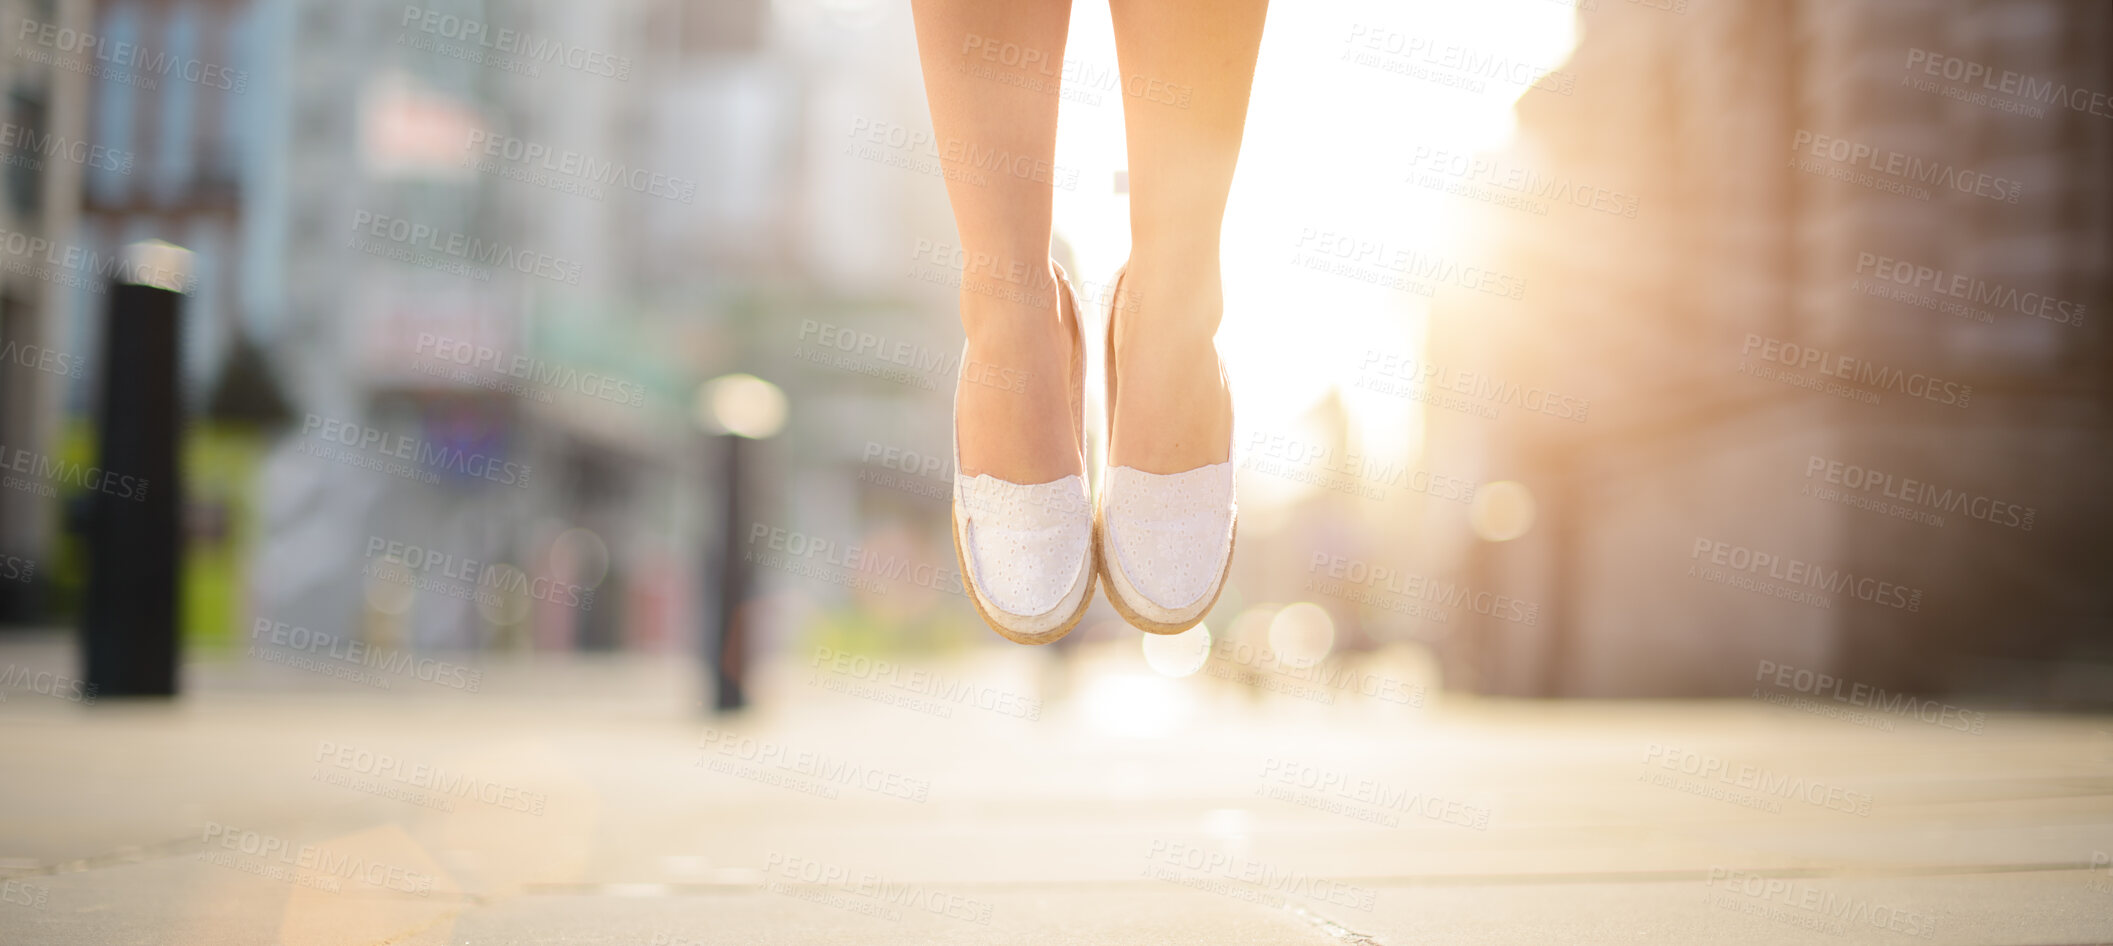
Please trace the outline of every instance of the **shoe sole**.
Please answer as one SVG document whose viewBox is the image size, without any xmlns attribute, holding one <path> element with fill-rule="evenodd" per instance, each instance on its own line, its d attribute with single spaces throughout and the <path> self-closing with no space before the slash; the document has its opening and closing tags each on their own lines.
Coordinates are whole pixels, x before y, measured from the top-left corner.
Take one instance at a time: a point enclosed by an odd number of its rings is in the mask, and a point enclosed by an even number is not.
<svg viewBox="0 0 2113 946">
<path fill-rule="evenodd" d="M 999 619 L 1010 616 L 1002 612 L 995 613 L 985 607 L 981 597 L 974 587 L 974 581 L 959 538 L 958 515 L 950 515 L 954 547 L 963 580 L 965 594 L 984 622 L 1003 637 L 1016 643 L 1027 645 L 1043 645 L 1061 639 L 1074 629 L 1090 606 L 1102 567 L 1102 563 L 1097 534 L 1089 540 L 1089 558 L 1085 591 L 1076 610 L 1058 627 L 1048 631 L 1033 633 L 1016 630 Z"/>
<path fill-rule="evenodd" d="M 1182 623 L 1161 623 L 1139 614 L 1125 599 L 1120 587 L 1111 577 L 1112 557 L 1100 550 L 1103 523 L 1097 509 L 1095 524 L 1096 561 L 1100 569 L 1100 581 L 1105 585 L 1106 597 L 1118 613 L 1131 625 L 1147 633 L 1169 635 L 1182 633 L 1202 622 L 1214 608 L 1225 587 L 1233 557 L 1237 550 L 1238 514 L 1234 512 L 1226 561 L 1209 600 L 1195 616 Z"/>
</svg>

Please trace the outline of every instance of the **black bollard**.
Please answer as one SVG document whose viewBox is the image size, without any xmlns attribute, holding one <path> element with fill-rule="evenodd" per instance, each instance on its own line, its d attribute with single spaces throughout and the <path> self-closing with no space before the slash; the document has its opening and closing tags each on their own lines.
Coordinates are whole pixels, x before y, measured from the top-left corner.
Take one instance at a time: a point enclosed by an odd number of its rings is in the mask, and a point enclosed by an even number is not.
<svg viewBox="0 0 2113 946">
<path fill-rule="evenodd" d="M 747 701 L 743 684 L 749 643 L 744 609 L 752 582 L 751 566 L 741 545 L 748 526 L 748 503 L 744 486 L 748 438 L 726 433 L 715 438 L 722 450 L 724 483 L 723 542 L 719 560 L 717 621 L 707 643 L 707 659 L 712 671 L 714 686 L 714 711 L 727 714 L 744 708 Z"/>
<path fill-rule="evenodd" d="M 177 689 L 179 583 L 181 574 L 181 485 L 178 477 L 182 419 L 179 367 L 183 289 L 188 283 L 189 253 L 169 244 L 133 244 L 109 290 L 104 327 L 97 467 L 91 472 L 88 531 L 89 573 L 83 623 L 84 678 L 99 696 L 173 696 Z"/>
</svg>

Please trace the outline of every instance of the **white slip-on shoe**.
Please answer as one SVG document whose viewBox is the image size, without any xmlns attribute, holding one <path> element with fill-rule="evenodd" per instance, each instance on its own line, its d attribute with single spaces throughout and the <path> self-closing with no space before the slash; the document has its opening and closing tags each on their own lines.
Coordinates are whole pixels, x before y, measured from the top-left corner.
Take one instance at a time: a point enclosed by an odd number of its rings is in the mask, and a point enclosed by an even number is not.
<svg viewBox="0 0 2113 946">
<path fill-rule="evenodd" d="M 1097 571 L 1092 504 L 1084 475 L 1072 474 L 1047 483 L 1018 484 L 985 474 L 970 477 L 962 475 L 957 426 L 954 440 L 953 537 L 965 589 L 983 619 L 1002 636 L 1022 644 L 1045 644 L 1059 639 L 1076 626 L 1090 602 Z M 1061 305 L 1069 307 L 1074 332 L 1070 403 L 1077 426 L 1077 444 L 1084 444 L 1083 386 L 1085 358 L 1076 297 L 1063 270 L 1053 262 Z M 966 343 L 961 368 L 968 369 Z"/>
<path fill-rule="evenodd" d="M 1102 573 L 1111 603 L 1130 624 L 1152 634 L 1177 634 L 1194 626 L 1209 612 L 1222 591 L 1236 541 L 1237 507 L 1232 446 L 1238 437 L 1230 437 L 1226 461 L 1172 474 L 1155 474 L 1111 464 L 1104 473 L 1095 521 Z M 1110 304 L 1105 352 L 1106 392 L 1111 459 L 1118 383 L 1114 350 L 1115 320 L 1123 273 L 1118 271 Z"/>
</svg>

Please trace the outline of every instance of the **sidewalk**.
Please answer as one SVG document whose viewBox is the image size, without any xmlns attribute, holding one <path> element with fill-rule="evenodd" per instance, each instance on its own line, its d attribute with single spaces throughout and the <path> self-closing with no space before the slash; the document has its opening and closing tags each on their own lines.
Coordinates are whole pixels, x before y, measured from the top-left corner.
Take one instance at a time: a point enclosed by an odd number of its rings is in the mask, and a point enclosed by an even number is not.
<svg viewBox="0 0 2113 946">
<path fill-rule="evenodd" d="M 996 648 L 912 671 L 828 658 L 786 662 L 758 682 L 764 710 L 730 724 L 702 717 L 691 666 L 636 659 L 481 664 L 475 691 L 413 668 L 365 682 L 260 659 L 193 666 L 175 706 L 84 705 L 17 685 L 0 692 L 0 943 L 402 944 L 1655 943 L 2053 944 L 2113 941 L 2113 721 L 1991 714 L 1978 736 L 1897 714 L 1853 722 L 1761 702 L 1595 704 L 1376 699 L 1218 664 L 1183 680 L 1154 675 L 1132 649 L 1092 650 L 1068 666 L 1023 648 Z M 8 646 L 0 666 L 65 669 L 63 649 Z"/>
</svg>

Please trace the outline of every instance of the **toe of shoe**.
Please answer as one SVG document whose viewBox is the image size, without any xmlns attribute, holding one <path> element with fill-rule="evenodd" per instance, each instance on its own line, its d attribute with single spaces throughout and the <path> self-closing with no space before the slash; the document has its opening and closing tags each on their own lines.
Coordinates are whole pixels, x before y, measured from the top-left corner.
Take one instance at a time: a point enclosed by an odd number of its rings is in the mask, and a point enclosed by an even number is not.
<svg viewBox="0 0 2113 946">
<path fill-rule="evenodd" d="M 964 544 L 976 589 L 988 603 L 1013 616 L 1039 616 L 1056 609 L 1067 597 L 1086 568 L 1087 527 L 1024 530 L 1007 528 L 984 521 L 970 521 L 965 530 Z"/>
<path fill-rule="evenodd" d="M 1112 565 L 1120 570 L 1124 582 L 1158 608 L 1172 610 L 1190 608 L 1209 597 L 1221 581 L 1230 547 L 1234 513 L 1229 472 L 1208 467 L 1186 473 L 1162 476 L 1122 468 L 1112 471 L 1103 515 L 1104 533 Z"/>
<path fill-rule="evenodd" d="M 1009 615 L 1025 617 L 1045 615 L 1065 604 L 1090 566 L 1091 520 L 1082 482 L 1073 476 L 1070 481 L 1026 487 L 994 481 L 1001 485 L 973 487 L 962 506 L 961 541 L 970 582 L 988 604 Z"/>
</svg>

